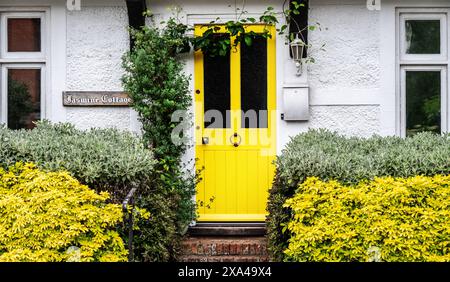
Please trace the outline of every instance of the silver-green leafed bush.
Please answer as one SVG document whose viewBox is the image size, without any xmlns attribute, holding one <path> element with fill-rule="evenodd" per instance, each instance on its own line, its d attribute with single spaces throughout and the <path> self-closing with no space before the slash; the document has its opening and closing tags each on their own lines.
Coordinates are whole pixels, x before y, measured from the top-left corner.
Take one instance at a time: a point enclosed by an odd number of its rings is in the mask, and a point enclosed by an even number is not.
<svg viewBox="0 0 450 282">
<path fill-rule="evenodd" d="M 52 171 L 66 170 L 83 183 L 99 191 L 108 191 L 114 201 L 120 201 L 134 185 L 142 186 L 142 184 L 148 182 L 155 163 L 152 152 L 144 147 L 143 141 L 132 134 L 115 129 L 93 129 L 85 131 L 79 130 L 69 124 L 53 124 L 45 121 L 37 123 L 37 127 L 32 130 L 10 130 L 4 127 L 0 127 L 0 164 L 4 169 L 18 162 L 35 162 L 39 168 Z"/>
</svg>

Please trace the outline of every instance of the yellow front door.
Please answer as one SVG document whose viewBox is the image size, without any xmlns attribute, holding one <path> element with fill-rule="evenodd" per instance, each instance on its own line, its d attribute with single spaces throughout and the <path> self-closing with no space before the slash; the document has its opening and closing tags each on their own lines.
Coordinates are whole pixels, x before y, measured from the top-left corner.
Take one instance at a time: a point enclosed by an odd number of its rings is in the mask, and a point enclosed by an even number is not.
<svg viewBox="0 0 450 282">
<path fill-rule="evenodd" d="M 255 37 L 251 46 L 243 44 L 231 49 L 228 55 L 211 57 L 199 51 L 195 52 L 195 95 L 196 167 L 201 173 L 201 179 L 197 188 L 197 202 L 199 206 L 199 221 L 216 222 L 226 222 L 235 221 L 256 222 L 265 220 L 268 191 L 271 184 L 274 172 L 273 162 L 276 150 L 276 93 L 275 70 L 275 28 L 263 25 L 247 25 L 245 30 L 261 33 L 268 29 L 272 38 Z M 194 28 L 197 36 L 202 34 L 207 27 L 199 25 Z M 217 31 L 218 36 L 229 36 L 221 26 Z"/>
</svg>

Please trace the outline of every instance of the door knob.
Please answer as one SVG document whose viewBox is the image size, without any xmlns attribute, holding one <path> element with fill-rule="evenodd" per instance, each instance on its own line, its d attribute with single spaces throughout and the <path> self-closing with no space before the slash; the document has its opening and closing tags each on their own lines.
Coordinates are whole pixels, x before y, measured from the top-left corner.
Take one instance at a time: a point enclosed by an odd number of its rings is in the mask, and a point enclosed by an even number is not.
<svg viewBox="0 0 450 282">
<path fill-rule="evenodd" d="M 205 145 L 209 144 L 209 137 L 202 137 L 202 144 Z"/>
</svg>

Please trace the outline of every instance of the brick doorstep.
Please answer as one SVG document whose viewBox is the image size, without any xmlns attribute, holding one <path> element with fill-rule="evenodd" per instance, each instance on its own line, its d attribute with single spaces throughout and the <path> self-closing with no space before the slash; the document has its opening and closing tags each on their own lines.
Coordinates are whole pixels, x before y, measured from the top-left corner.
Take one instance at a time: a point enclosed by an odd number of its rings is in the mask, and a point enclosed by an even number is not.
<svg viewBox="0 0 450 282">
<path fill-rule="evenodd" d="M 231 236 L 222 238 L 214 237 L 191 237 L 184 240 L 182 244 L 182 254 L 179 260 L 185 262 L 237 262 L 259 262 L 268 261 L 267 245 L 267 241 L 265 237 L 235 237 Z"/>
<path fill-rule="evenodd" d="M 268 262 L 268 257 L 254 256 L 204 256 L 196 255 L 198 256 L 191 255 L 187 255 L 189 256 L 183 256 L 178 260 L 181 262 Z"/>
</svg>

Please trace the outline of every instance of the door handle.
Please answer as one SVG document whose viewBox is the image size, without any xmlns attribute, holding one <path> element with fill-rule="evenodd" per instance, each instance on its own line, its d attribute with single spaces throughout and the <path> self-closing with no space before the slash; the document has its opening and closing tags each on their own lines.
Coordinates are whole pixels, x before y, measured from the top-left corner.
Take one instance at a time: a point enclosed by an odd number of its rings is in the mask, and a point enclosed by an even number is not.
<svg viewBox="0 0 450 282">
<path fill-rule="evenodd" d="M 209 144 L 209 137 L 202 137 L 202 144 L 205 145 Z"/>
<path fill-rule="evenodd" d="M 242 138 L 238 133 L 234 133 L 231 137 L 230 135 L 230 143 L 234 143 L 233 144 L 234 147 L 238 147 L 241 143 L 242 142 Z"/>
</svg>

